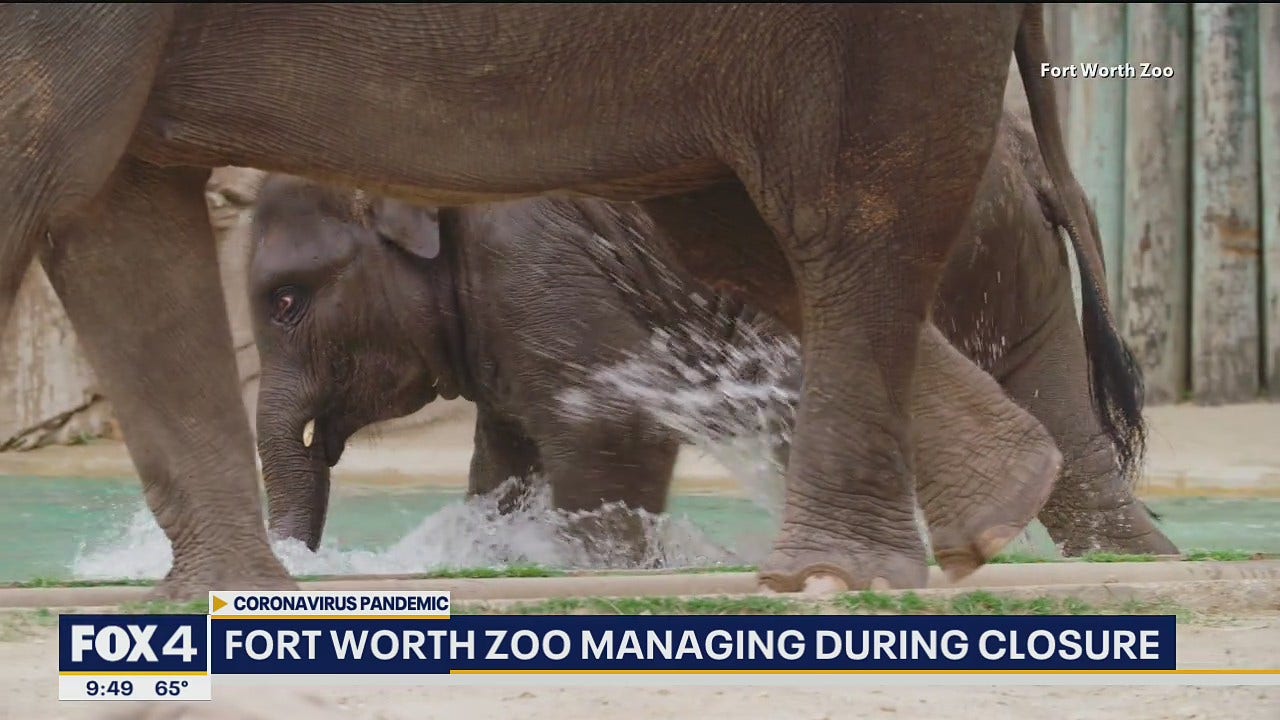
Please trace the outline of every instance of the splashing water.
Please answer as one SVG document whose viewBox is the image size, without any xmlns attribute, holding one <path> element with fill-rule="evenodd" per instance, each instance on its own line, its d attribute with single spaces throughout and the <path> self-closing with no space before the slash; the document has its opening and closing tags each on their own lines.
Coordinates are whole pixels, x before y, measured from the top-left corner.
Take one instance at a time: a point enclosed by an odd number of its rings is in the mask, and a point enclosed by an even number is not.
<svg viewBox="0 0 1280 720">
<path fill-rule="evenodd" d="M 576 388 L 560 394 L 564 414 L 583 423 L 603 415 L 624 413 L 638 407 L 699 451 L 708 454 L 732 474 L 755 505 L 769 514 L 775 528 L 779 525 L 785 500 L 785 463 L 777 453 L 790 445 L 799 392 L 800 347 L 793 337 L 760 332 L 749 325 L 737 328 L 735 340 L 727 345 L 710 336 L 703 324 L 689 319 L 673 334 L 658 329 L 644 352 L 630 354 L 624 362 L 592 372 L 586 389 Z M 919 506 L 915 508 L 915 521 L 927 554 L 933 553 L 925 519 Z M 752 548 L 752 557 L 763 557 L 766 547 Z"/>
<path fill-rule="evenodd" d="M 799 345 L 790 337 L 762 333 L 750 326 L 740 326 L 729 345 L 712 337 L 702 324 L 688 321 L 675 333 L 657 329 L 646 349 L 617 364 L 593 371 L 584 386 L 561 392 L 562 414 L 580 423 L 641 410 L 696 449 L 715 459 L 740 483 L 746 495 L 778 523 L 783 505 L 785 466 L 778 453 L 789 446 L 798 392 Z"/>
<path fill-rule="evenodd" d="M 315 554 L 298 540 L 274 541 L 273 550 L 293 575 L 419 574 L 448 569 L 467 569 L 527 565 L 562 568 L 676 567 L 702 567 L 745 564 L 757 560 L 720 546 L 685 518 L 640 513 L 646 548 L 643 558 L 624 561 L 624 545 L 595 542 L 588 546 L 568 529 L 572 522 L 609 511 L 571 514 L 553 509 L 547 484 L 533 482 L 530 490 L 520 496 L 512 512 L 502 515 L 493 496 L 460 500 L 431 515 L 401 539 L 382 549 L 367 550 L 344 547 L 340 538 L 328 538 Z M 92 549 L 82 547 L 71 564 L 73 578 L 100 580 L 162 578 L 173 562 L 169 542 L 144 504 L 118 536 Z"/>
</svg>

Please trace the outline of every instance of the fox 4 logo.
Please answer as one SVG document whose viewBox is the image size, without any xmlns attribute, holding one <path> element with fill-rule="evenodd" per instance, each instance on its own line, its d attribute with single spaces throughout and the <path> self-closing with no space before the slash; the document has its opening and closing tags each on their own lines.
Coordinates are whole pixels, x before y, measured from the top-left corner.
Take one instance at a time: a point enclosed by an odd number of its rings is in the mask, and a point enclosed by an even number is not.
<svg viewBox="0 0 1280 720">
<path fill-rule="evenodd" d="M 192 626 L 180 624 L 167 635 L 157 653 L 156 646 L 158 625 L 125 623 L 102 626 L 94 624 L 75 624 L 71 626 L 71 661 L 79 664 L 92 656 L 111 663 L 159 663 L 162 658 L 177 658 L 183 663 L 190 663 L 200 653 L 193 641 Z"/>
</svg>

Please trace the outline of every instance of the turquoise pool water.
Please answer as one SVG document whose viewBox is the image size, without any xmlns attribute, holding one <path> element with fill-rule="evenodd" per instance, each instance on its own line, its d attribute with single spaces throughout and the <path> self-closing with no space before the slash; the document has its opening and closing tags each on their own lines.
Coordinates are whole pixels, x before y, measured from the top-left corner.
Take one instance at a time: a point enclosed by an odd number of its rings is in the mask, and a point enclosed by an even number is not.
<svg viewBox="0 0 1280 720">
<path fill-rule="evenodd" d="M 293 571 L 306 573 L 375 572 L 423 572 L 439 566 L 469 567 L 497 564 L 515 549 L 533 560 L 554 565 L 559 550 L 536 512 L 495 523 L 490 515 L 463 505 L 460 493 L 425 489 L 352 491 L 336 487 L 323 549 L 316 555 L 296 547 L 276 548 Z M 139 485 L 133 480 L 96 480 L 0 477 L 0 539 L 0 583 L 34 579 L 157 577 L 168 568 L 168 546 L 144 507 Z M 667 521 L 657 530 L 669 564 L 692 565 L 751 562 L 767 547 L 772 527 L 770 516 L 749 501 L 731 497 L 686 495 L 674 497 Z M 1170 537 L 1183 549 L 1238 550 L 1280 553 L 1280 500 L 1177 499 L 1151 502 Z M 1018 549 L 1051 557 L 1057 553 L 1038 524 Z"/>
</svg>

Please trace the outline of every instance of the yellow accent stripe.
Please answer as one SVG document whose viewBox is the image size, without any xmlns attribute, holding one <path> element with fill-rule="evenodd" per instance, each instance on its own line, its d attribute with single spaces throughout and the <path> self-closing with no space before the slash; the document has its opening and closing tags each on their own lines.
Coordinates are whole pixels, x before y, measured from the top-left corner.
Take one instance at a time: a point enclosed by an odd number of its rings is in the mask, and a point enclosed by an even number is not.
<svg viewBox="0 0 1280 720">
<path fill-rule="evenodd" d="M 612 670 L 608 669 L 588 670 L 509 670 L 459 669 L 451 670 L 449 674 L 483 674 L 556 675 L 579 674 L 606 675 L 637 674 L 667 675 L 732 674 L 802 675 L 807 674 L 888 675 L 1280 675 L 1280 669 L 1215 669 L 1139 670 L 733 670 Z M 211 674 L 195 671 L 171 672 L 92 672 L 71 671 L 58 673 L 62 677 L 92 677 L 99 676 L 122 677 L 199 677 Z"/>
<path fill-rule="evenodd" d="M 230 615 L 218 616 L 211 616 L 211 620 L 350 620 L 370 621 L 377 620 L 448 620 L 451 616 L 443 615 L 417 616 L 358 616 L 324 615 L 307 616 L 303 615 Z"/>
<path fill-rule="evenodd" d="M 104 671 L 104 673 L 82 673 L 78 670 L 73 673 L 58 673 L 65 678 L 177 678 L 181 676 L 185 678 L 202 678 L 209 674 L 202 670 L 183 671 L 185 673 L 151 673 L 151 671 L 138 671 L 138 673 L 129 673 L 129 671 Z"/>
<path fill-rule="evenodd" d="M 905 670 L 737 670 L 733 669 L 717 670 L 616 670 L 608 669 L 586 670 L 515 670 L 457 669 L 449 671 L 453 674 L 514 674 L 529 675 L 598 674 L 603 675 L 626 674 L 680 675 L 717 674 L 759 674 L 778 675 L 799 674 L 900 675 L 1125 675 L 1280 675 L 1280 669 L 1210 669 L 1200 670 L 1188 669 L 1166 670 Z"/>
</svg>

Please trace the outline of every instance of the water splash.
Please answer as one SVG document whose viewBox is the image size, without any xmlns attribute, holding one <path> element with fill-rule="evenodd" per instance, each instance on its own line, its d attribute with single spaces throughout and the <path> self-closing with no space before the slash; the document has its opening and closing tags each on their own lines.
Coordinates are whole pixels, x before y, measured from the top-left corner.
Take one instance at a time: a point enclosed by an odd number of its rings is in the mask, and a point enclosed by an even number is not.
<svg viewBox="0 0 1280 720">
<path fill-rule="evenodd" d="M 574 522 L 609 511 L 571 514 L 553 509 L 548 486 L 536 482 L 508 514 L 501 514 L 494 498 L 473 498 L 457 501 L 432 514 L 402 538 L 381 549 L 361 549 L 345 546 L 340 537 L 329 537 L 315 554 L 297 540 L 274 541 L 273 550 L 293 575 L 418 574 L 449 569 L 497 568 L 515 565 L 535 565 L 558 568 L 691 567 L 749 564 L 758 560 L 758 554 L 744 554 L 716 544 L 686 517 L 640 513 L 647 551 L 638 561 L 627 554 L 622 543 L 585 543 L 569 529 Z M 106 580 L 163 578 L 173 561 L 169 543 L 146 506 L 142 504 L 119 534 L 92 548 L 82 547 L 71 563 L 71 575 L 78 579 Z"/>
<path fill-rule="evenodd" d="M 709 455 L 729 471 L 752 501 L 778 523 L 784 501 L 785 463 L 781 454 L 789 445 L 798 392 L 799 345 L 792 337 L 760 332 L 749 324 L 736 328 L 732 343 L 712 337 L 703 324 L 690 320 L 673 332 L 656 330 L 647 348 L 628 354 L 622 362 L 591 371 L 584 386 L 561 392 L 561 413 L 570 420 L 582 423 L 629 414 L 639 409 L 700 452 Z"/>
</svg>

